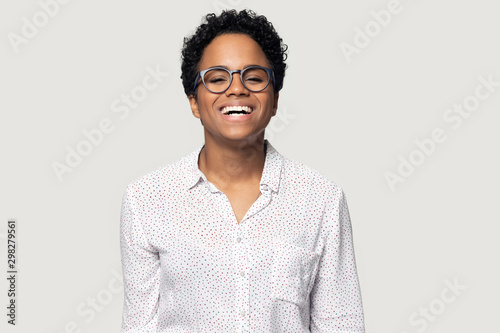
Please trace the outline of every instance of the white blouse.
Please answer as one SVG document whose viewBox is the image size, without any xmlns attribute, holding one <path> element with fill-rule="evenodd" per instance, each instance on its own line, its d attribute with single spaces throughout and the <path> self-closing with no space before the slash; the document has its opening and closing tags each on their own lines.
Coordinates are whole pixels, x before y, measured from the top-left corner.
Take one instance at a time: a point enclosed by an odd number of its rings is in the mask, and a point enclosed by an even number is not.
<svg viewBox="0 0 500 333">
<path fill-rule="evenodd" d="M 121 219 L 121 250 L 125 297 L 122 332 L 294 332 L 364 332 L 363 309 L 356 269 L 349 212 L 342 188 L 309 167 L 282 156 L 266 141 L 266 158 L 260 185 L 261 194 L 238 224 L 228 198 L 212 184 L 198 168 L 198 156 L 203 146 L 176 162 L 145 175 L 129 185 L 123 199 Z"/>
</svg>

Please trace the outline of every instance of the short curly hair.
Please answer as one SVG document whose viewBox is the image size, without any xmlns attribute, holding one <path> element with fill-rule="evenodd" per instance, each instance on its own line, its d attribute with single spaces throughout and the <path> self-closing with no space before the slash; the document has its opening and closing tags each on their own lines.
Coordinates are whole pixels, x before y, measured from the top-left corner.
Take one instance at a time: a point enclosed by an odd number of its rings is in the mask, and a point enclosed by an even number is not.
<svg viewBox="0 0 500 333">
<path fill-rule="evenodd" d="M 182 72 L 181 77 L 185 92 L 187 96 L 193 95 L 196 97 L 196 91 L 193 91 L 194 82 L 199 69 L 198 67 L 202 57 L 205 48 L 218 36 L 225 34 L 237 33 L 246 34 L 257 42 L 262 49 L 274 72 L 275 78 L 275 93 L 279 92 L 282 88 L 286 67 L 287 52 L 288 47 L 279 36 L 272 24 L 265 16 L 257 14 L 250 10 L 243 10 L 239 12 L 233 9 L 224 11 L 218 16 L 212 13 L 205 16 L 201 24 L 192 36 L 184 38 L 184 42 L 181 54 L 182 63 L 181 68 Z"/>
</svg>

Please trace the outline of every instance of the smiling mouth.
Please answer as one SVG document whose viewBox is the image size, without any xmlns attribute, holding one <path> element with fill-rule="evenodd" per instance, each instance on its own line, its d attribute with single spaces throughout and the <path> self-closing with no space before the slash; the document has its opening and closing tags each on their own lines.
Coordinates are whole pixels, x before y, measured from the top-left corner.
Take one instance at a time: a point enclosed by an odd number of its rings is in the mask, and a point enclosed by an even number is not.
<svg viewBox="0 0 500 333">
<path fill-rule="evenodd" d="M 226 106 L 222 108 L 221 107 L 220 112 L 226 115 L 240 115 L 249 114 L 253 112 L 253 110 L 251 107 L 247 106 Z"/>
</svg>

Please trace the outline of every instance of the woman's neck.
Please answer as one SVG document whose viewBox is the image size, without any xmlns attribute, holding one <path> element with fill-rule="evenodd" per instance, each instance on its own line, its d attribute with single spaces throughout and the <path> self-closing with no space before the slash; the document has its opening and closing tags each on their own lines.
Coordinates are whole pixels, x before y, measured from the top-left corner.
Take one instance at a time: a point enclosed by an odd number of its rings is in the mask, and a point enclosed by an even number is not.
<svg viewBox="0 0 500 333">
<path fill-rule="evenodd" d="M 209 181 L 215 185 L 219 190 L 232 188 L 243 185 L 250 185 L 256 183 L 260 183 L 265 162 L 266 150 L 264 139 L 251 142 L 232 142 L 229 144 L 219 144 L 210 140 L 205 140 L 205 144 L 200 153 L 198 163 L 199 168 Z"/>
</svg>

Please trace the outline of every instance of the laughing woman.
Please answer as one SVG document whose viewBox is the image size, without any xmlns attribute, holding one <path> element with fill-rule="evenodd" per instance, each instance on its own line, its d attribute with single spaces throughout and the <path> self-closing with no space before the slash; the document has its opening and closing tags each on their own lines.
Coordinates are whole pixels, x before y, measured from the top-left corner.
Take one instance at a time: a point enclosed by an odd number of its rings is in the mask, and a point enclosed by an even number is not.
<svg viewBox="0 0 500 333">
<path fill-rule="evenodd" d="M 143 176 L 129 185 L 124 196 L 121 219 L 121 247 L 125 297 L 122 332 L 364 332 L 363 311 L 355 261 L 349 212 L 343 192 L 340 187 L 311 168 L 283 156 L 264 137 L 265 129 L 277 111 L 279 94 L 285 74 L 286 46 L 266 17 L 247 11 L 226 11 L 218 16 L 209 13 L 193 35 L 185 39 L 182 54 L 182 81 L 193 115 L 201 121 L 204 131 L 204 144 L 182 159 Z"/>
</svg>

